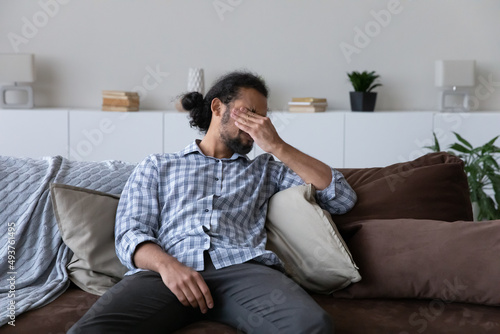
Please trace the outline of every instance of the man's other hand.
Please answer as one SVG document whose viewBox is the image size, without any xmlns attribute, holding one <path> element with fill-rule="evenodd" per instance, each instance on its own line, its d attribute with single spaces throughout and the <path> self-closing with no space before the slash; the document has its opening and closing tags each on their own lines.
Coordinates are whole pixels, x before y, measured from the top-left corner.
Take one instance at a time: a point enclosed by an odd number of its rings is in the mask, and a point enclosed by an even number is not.
<svg viewBox="0 0 500 334">
<path fill-rule="evenodd" d="M 208 310 L 212 308 L 214 304 L 210 291 L 201 274 L 191 268 L 186 266 L 173 258 L 168 261 L 168 264 L 160 268 L 160 274 L 164 283 L 172 292 L 184 306 L 190 306 L 194 308 L 199 307 L 201 312 L 205 314 Z"/>
</svg>

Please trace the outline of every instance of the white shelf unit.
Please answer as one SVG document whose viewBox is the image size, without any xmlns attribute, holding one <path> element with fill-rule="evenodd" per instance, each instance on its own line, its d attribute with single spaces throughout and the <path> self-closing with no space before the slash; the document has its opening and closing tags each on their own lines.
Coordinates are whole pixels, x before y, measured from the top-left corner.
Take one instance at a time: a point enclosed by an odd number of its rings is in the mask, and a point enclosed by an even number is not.
<svg viewBox="0 0 500 334">
<path fill-rule="evenodd" d="M 269 116 L 278 132 L 281 138 L 291 145 L 305 153 L 330 165 L 338 168 L 344 166 L 344 122 L 345 114 L 341 112 L 327 112 L 311 114 L 307 113 L 271 112 Z M 253 152 L 255 156 L 264 152 L 257 146 Z"/>
<path fill-rule="evenodd" d="M 479 145 L 500 134 L 500 112 L 442 113 L 429 111 L 413 112 L 368 112 L 332 111 L 321 113 L 295 113 L 276 111 L 269 114 L 278 132 L 283 139 L 300 150 L 334 167 L 357 168 L 385 166 L 395 163 L 412 160 L 429 152 L 424 146 L 431 145 L 433 141 L 432 133 L 436 132 L 444 150 L 455 140 L 452 131 L 460 133 L 474 145 Z M 75 160 L 99 161 L 106 160 L 120 160 L 137 163 L 151 153 L 169 153 L 181 150 L 196 138 L 202 138 L 203 134 L 189 126 L 188 114 L 174 111 L 107 112 L 96 110 L 62 109 L 32 109 L 28 110 L 0 110 L 0 155 L 37 157 L 59 155 Z M 257 146 L 248 156 L 253 157 L 263 152 Z"/>
<path fill-rule="evenodd" d="M 421 143 L 427 138 L 432 138 L 433 120 L 434 113 L 430 112 L 373 112 L 369 113 L 363 112 L 345 113 L 345 157 L 344 166 L 351 168 L 380 167 L 400 162 L 412 160 L 430 152 L 422 148 Z"/>
<path fill-rule="evenodd" d="M 73 160 L 89 160 L 93 161 L 112 160 L 119 160 L 131 162 L 138 162 L 142 160 L 148 155 L 154 153 L 163 153 L 163 112 L 115 112 L 72 110 L 69 115 L 69 138 L 68 157 Z"/>
<path fill-rule="evenodd" d="M 9 109 L 0 110 L 0 155 L 11 156 L 39 158 L 45 156 L 54 156 L 56 155 L 67 156 L 69 134 L 68 129 L 68 118 L 69 111 L 66 109 L 31 109 L 27 110 Z"/>
<path fill-rule="evenodd" d="M 184 112 L 177 112 L 164 112 L 164 132 L 163 145 L 165 153 L 172 153 L 180 151 L 196 139 L 202 139 L 204 135 L 196 129 L 190 127 L 189 122 L 188 113 Z"/>
</svg>

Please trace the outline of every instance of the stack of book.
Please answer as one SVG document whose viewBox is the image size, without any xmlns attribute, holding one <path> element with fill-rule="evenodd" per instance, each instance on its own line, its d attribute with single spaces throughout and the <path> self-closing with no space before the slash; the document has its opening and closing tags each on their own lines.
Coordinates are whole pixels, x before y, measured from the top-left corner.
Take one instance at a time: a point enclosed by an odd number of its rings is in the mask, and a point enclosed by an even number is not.
<svg viewBox="0 0 500 334">
<path fill-rule="evenodd" d="M 137 92 L 115 91 L 105 90 L 101 92 L 103 97 L 102 110 L 105 111 L 139 111 L 139 96 Z"/>
<path fill-rule="evenodd" d="M 327 98 L 318 98 L 306 97 L 304 98 L 292 98 L 292 101 L 288 103 L 290 113 L 291 112 L 324 112 L 327 107 Z"/>
</svg>

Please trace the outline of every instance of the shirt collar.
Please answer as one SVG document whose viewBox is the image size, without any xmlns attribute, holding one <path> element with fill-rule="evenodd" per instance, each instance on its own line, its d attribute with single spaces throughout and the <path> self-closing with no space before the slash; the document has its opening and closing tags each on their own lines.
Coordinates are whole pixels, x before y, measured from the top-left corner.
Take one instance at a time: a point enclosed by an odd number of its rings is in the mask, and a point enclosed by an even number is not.
<svg viewBox="0 0 500 334">
<path fill-rule="evenodd" d="M 202 141 L 199 139 L 197 139 L 194 141 L 181 151 L 180 150 L 180 155 L 183 156 L 194 153 L 198 153 L 208 158 L 215 159 L 217 158 L 215 158 L 210 156 L 206 156 L 201 150 L 198 144 Z M 221 160 L 235 160 L 241 157 L 247 160 L 250 160 L 247 155 L 243 155 L 235 152 L 230 158 L 220 159 Z"/>
</svg>

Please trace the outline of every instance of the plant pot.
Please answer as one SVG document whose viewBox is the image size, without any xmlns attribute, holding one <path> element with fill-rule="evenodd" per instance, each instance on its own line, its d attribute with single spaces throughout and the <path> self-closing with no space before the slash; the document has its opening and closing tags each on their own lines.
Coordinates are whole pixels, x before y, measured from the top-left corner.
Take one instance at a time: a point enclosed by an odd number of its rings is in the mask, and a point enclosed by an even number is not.
<svg viewBox="0 0 500 334">
<path fill-rule="evenodd" d="M 370 112 L 374 111 L 377 96 L 377 92 L 360 92 L 354 91 L 350 92 L 350 96 L 351 110 L 354 111 L 370 111 Z"/>
</svg>

